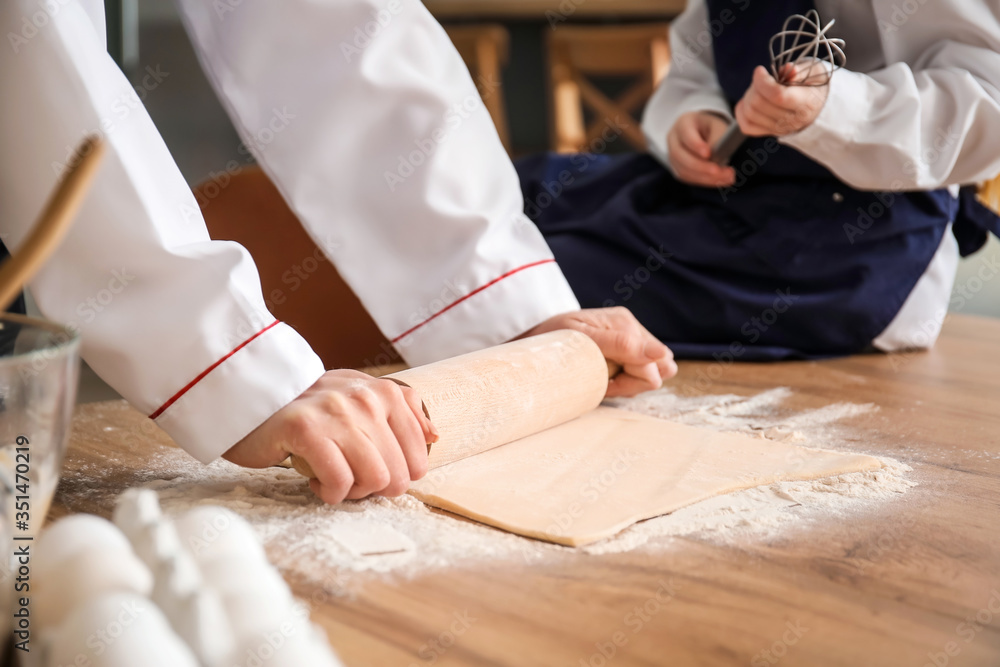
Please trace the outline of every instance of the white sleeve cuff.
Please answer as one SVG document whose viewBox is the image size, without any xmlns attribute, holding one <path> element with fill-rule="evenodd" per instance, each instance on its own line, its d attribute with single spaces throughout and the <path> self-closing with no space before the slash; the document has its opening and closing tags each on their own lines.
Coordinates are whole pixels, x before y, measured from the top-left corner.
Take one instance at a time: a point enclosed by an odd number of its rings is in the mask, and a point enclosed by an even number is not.
<svg viewBox="0 0 1000 667">
<path fill-rule="evenodd" d="M 150 416 L 183 448 L 201 462 L 207 463 L 217 458 L 315 383 L 324 372 L 323 364 L 303 338 L 285 323 L 275 323 L 239 346 L 206 370 Z"/>
<path fill-rule="evenodd" d="M 859 129 L 865 121 L 870 101 L 873 97 L 873 92 L 869 87 L 875 82 L 867 75 L 840 68 L 832 75 L 828 97 L 821 112 L 813 123 L 799 132 L 780 138 L 779 142 L 794 148 L 829 167 L 828 156 L 839 154 L 854 142 Z"/>
<path fill-rule="evenodd" d="M 578 310 L 580 306 L 563 274 L 553 259 L 547 258 L 514 268 L 466 294 L 422 321 L 414 322 L 412 327 L 392 341 L 401 355 L 410 365 L 419 365 L 504 343 L 517 337 L 548 319 L 557 315 Z M 484 326 L 483 322 L 497 322 L 496 326 Z"/>
</svg>

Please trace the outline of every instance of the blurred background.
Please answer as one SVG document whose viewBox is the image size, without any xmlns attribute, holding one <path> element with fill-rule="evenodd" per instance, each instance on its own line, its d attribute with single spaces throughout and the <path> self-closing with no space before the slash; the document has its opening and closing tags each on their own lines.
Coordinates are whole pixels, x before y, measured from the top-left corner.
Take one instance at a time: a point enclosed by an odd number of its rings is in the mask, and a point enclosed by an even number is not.
<svg viewBox="0 0 1000 667">
<path fill-rule="evenodd" d="M 643 143 L 637 127 L 643 105 L 669 66 L 668 22 L 682 11 L 686 0 L 424 0 L 428 8 L 442 23 L 469 67 L 509 153 L 515 157 L 546 150 L 569 152 L 596 148 L 609 153 L 641 149 Z M 235 159 L 243 163 L 239 138 L 202 73 L 173 3 L 163 0 L 106 0 L 109 26 L 109 48 L 136 85 L 151 69 L 161 73 L 161 81 L 146 92 L 144 102 L 189 184 L 194 188 L 225 172 L 226 164 Z M 1000 242 L 993 238 L 984 250 L 963 262 L 955 285 L 975 293 L 973 298 L 962 300 L 961 313 L 1000 317 L 1000 280 L 981 281 L 976 273 L 1000 259 Z M 101 400 L 115 394 L 87 371 L 80 400 Z M 598 140 L 608 118 L 627 119 L 616 140 L 605 146 Z"/>
</svg>

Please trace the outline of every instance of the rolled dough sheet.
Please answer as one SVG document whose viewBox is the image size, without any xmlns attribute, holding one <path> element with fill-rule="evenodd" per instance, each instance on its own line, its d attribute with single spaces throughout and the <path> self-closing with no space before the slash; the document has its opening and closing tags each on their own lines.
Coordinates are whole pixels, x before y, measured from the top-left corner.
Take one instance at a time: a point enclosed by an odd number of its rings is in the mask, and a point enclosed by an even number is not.
<svg viewBox="0 0 1000 667">
<path fill-rule="evenodd" d="M 734 433 L 725 433 L 685 425 L 613 408 L 601 407 L 569 423 L 437 469 L 412 486 L 410 493 L 425 503 L 518 534 L 575 547 L 610 537 L 636 522 L 664 514 L 711 497 L 779 481 L 808 480 L 881 468 L 881 462 L 870 456 L 807 448 Z"/>
</svg>

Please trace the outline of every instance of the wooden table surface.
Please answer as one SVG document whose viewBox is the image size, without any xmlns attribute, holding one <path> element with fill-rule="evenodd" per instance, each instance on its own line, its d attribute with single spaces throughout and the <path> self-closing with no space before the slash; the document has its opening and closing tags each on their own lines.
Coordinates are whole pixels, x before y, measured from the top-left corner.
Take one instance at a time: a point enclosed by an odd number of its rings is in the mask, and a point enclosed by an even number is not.
<svg viewBox="0 0 1000 667">
<path fill-rule="evenodd" d="M 640 17 L 673 18 L 680 14 L 686 5 L 686 0 L 424 0 L 424 4 L 437 18 L 445 20 L 472 18 L 479 19 L 495 19 L 548 20 L 548 12 L 568 18 Z"/>
<path fill-rule="evenodd" d="M 894 457 L 915 468 L 908 476 L 919 484 L 902 499 L 840 521 L 834 517 L 767 538 L 749 536 L 722 544 L 697 534 L 673 539 L 668 548 L 595 556 L 568 551 L 539 565 L 497 561 L 401 580 L 359 575 L 355 595 L 336 599 L 299 586 L 296 593 L 315 602 L 313 619 L 326 627 L 346 665 L 569 665 L 848 665 L 853 666 L 1000 665 L 1000 321 L 955 316 L 933 352 L 898 356 L 873 355 L 822 362 L 736 365 L 683 363 L 681 377 L 673 383 L 678 392 L 750 395 L 779 385 L 792 388 L 794 408 L 809 409 L 841 401 L 878 404 L 881 410 L 852 420 L 858 450 Z M 105 425 L 86 416 L 97 408 L 86 405 L 78 418 L 66 468 L 108 468 L 103 483 L 113 490 L 156 478 L 142 447 L 158 447 L 156 429 L 129 407 L 106 411 Z M 65 482 L 58 491 L 53 517 L 77 510 L 108 514 L 91 489 Z M 127 443 L 114 436 L 126 432 L 146 434 Z M 602 656 L 619 640 L 611 661 Z"/>
</svg>

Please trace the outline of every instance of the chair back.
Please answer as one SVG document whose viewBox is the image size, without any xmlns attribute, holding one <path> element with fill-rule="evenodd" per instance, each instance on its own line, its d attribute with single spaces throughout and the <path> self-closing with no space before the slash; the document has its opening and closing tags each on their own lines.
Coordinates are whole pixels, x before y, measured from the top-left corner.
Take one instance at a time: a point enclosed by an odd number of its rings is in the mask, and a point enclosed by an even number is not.
<svg viewBox="0 0 1000 667">
<path fill-rule="evenodd" d="M 646 150 L 647 143 L 637 118 L 668 70 L 670 62 L 669 23 L 653 23 L 630 26 L 563 26 L 550 32 L 547 41 L 551 104 L 552 149 L 561 153 L 592 151 L 609 129 L 622 136 L 637 150 Z M 619 95 L 613 98 L 604 93 L 592 82 L 592 77 L 611 77 L 631 79 L 632 83 Z"/>
</svg>

